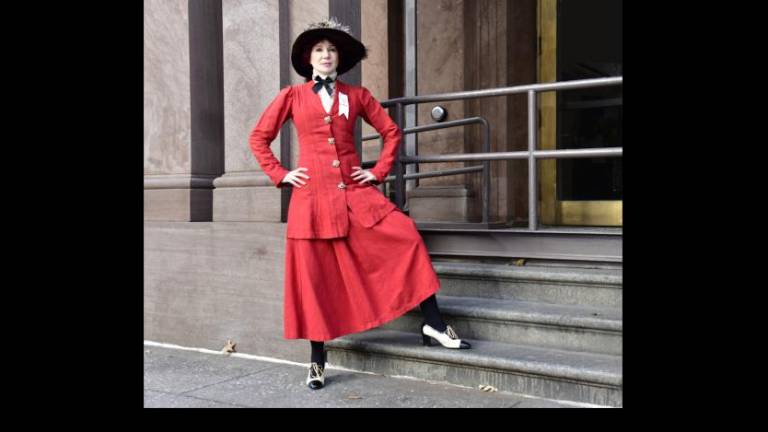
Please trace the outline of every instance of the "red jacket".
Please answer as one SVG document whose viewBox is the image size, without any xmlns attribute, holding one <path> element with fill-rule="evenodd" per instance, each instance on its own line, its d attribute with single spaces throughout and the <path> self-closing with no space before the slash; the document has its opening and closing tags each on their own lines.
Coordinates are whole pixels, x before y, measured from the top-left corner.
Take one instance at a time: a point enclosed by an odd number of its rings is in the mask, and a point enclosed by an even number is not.
<svg viewBox="0 0 768 432">
<path fill-rule="evenodd" d="M 314 239 L 346 237 L 349 226 L 348 208 L 365 227 L 371 226 L 397 207 L 370 183 L 361 185 L 350 177 L 354 166 L 361 166 L 361 161 L 354 144 L 354 127 L 358 115 L 375 128 L 385 141 L 378 162 L 370 170 L 381 183 L 393 166 L 402 137 L 402 132 L 366 87 L 349 85 L 337 79 L 333 97 L 333 103 L 330 113 L 325 113 L 320 96 L 312 91 L 313 81 L 283 88 L 266 109 L 250 134 L 249 145 L 264 172 L 278 188 L 291 184 L 279 183 L 290 170 L 283 167 L 270 149 L 270 145 L 287 119 L 292 118 L 298 133 L 300 151 L 297 167 L 306 167 L 309 179 L 303 179 L 307 185 L 294 188 L 289 206 L 286 237 L 300 239 Z M 339 114 L 339 93 L 347 95 L 349 110 L 348 118 Z"/>
</svg>

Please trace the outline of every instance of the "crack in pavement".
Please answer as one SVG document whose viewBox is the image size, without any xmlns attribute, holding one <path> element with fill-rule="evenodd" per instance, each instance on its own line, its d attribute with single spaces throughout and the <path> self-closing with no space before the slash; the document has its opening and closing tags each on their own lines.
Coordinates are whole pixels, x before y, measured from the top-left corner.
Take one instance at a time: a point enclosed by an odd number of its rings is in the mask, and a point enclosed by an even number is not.
<svg viewBox="0 0 768 432">
<path fill-rule="evenodd" d="M 233 377 L 224 380 L 209 384 L 204 385 L 200 387 L 185 391 L 177 394 L 187 396 L 189 393 L 204 389 L 213 386 L 225 383 L 231 381 L 259 374 L 266 371 L 279 367 L 279 365 L 274 365 L 276 366 L 271 366 L 254 372 L 250 372 L 246 374 Z"/>
</svg>

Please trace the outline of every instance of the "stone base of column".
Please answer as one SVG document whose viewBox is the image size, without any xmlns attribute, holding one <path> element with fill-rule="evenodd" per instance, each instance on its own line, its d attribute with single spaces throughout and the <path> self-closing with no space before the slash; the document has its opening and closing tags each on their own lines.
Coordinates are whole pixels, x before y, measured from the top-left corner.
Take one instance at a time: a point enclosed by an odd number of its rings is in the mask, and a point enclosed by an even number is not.
<svg viewBox="0 0 768 432">
<path fill-rule="evenodd" d="M 208 175 L 174 174 L 166 175 L 148 175 L 144 177 L 144 220 L 151 221 L 186 221 L 190 222 L 211 221 L 212 216 L 213 186 L 213 180 L 216 176 Z"/>
<path fill-rule="evenodd" d="M 408 200 L 409 216 L 418 221 L 441 221 L 472 222 L 472 215 L 471 210 L 475 205 L 475 198 L 472 191 L 463 186 L 421 186 L 407 192 Z"/>
<path fill-rule="evenodd" d="M 213 203 L 213 221 L 241 221 L 264 222 L 279 222 L 281 210 L 281 189 L 277 188 L 263 172 L 235 172 L 226 174 L 214 180 Z"/>
</svg>

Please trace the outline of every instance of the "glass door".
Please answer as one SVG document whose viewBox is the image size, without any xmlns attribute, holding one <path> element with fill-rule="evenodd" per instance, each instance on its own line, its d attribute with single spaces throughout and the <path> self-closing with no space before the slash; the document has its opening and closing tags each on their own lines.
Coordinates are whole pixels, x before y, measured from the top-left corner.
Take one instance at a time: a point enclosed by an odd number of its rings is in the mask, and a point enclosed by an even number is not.
<svg viewBox="0 0 768 432">
<path fill-rule="evenodd" d="M 622 0 L 539 0 L 539 82 L 549 82 L 618 76 L 622 76 Z M 622 226 L 622 158 L 600 158 L 545 160 L 539 161 L 541 198 L 539 211 L 543 225 Z M 622 147 L 622 92 L 621 86 L 540 93 L 540 149 L 570 149 L 612 147 Z"/>
</svg>

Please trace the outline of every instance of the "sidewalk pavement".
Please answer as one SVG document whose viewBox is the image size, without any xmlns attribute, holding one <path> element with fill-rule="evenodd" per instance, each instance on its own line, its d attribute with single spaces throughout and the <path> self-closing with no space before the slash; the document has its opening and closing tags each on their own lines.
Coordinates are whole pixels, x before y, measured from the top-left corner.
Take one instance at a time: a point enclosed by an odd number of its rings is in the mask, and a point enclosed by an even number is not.
<svg viewBox="0 0 768 432">
<path fill-rule="evenodd" d="M 144 406 L 148 408 L 162 407 L 179 408 L 297 407 L 304 408 L 324 407 L 343 408 L 363 407 L 370 408 L 538 408 L 573 407 L 574 405 L 551 400 L 532 398 L 505 392 L 484 392 L 480 389 L 351 371 L 328 364 L 324 389 L 313 391 L 305 385 L 308 365 L 279 360 L 267 361 L 236 353 L 230 355 L 144 344 Z"/>
</svg>

